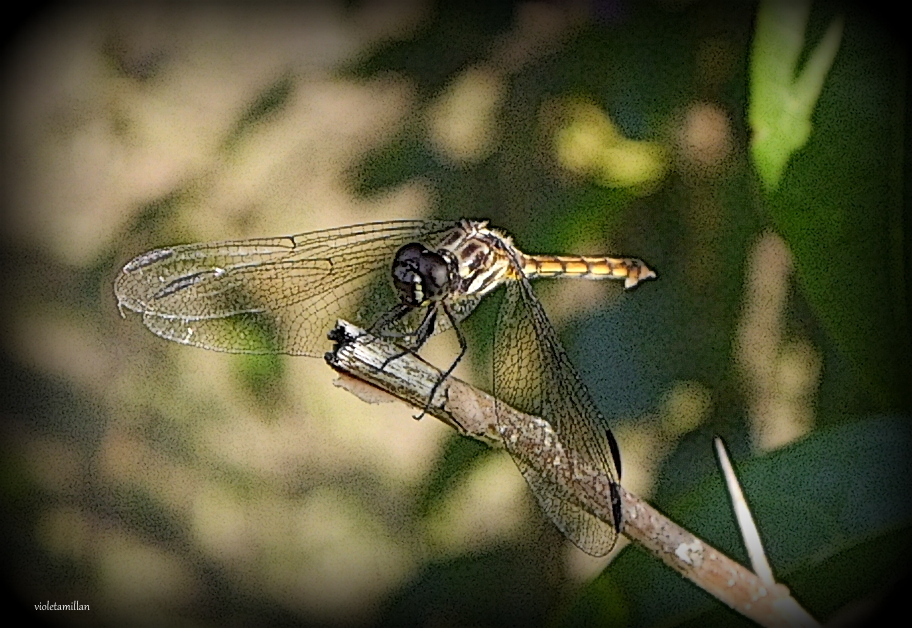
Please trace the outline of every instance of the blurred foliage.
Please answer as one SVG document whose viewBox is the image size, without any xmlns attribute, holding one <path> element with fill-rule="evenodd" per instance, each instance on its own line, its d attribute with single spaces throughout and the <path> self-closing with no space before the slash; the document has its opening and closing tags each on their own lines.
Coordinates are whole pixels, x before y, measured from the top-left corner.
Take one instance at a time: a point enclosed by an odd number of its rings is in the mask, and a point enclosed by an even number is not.
<svg viewBox="0 0 912 628">
<path fill-rule="evenodd" d="M 250 104 L 247 110 L 237 122 L 226 138 L 222 150 L 230 151 L 245 134 L 251 133 L 254 126 L 268 121 L 269 117 L 278 113 L 286 105 L 294 86 L 294 82 L 291 76 L 283 76 L 259 94 L 254 102 Z"/>
<path fill-rule="evenodd" d="M 865 391 L 871 396 L 875 410 L 898 409 L 908 395 L 908 378 L 902 377 L 902 356 L 909 353 L 908 311 L 903 288 L 901 186 L 899 133 L 904 105 L 895 83 L 903 80 L 901 51 L 887 47 L 872 55 L 878 37 L 869 25 L 853 23 L 837 64 L 825 83 L 839 44 L 843 15 L 833 17 L 821 41 L 810 53 L 794 84 L 789 82 L 806 42 L 804 35 L 810 5 L 770 2 L 760 11 L 753 55 L 753 87 L 751 95 L 752 149 L 761 177 L 769 190 L 768 207 L 773 222 L 788 243 L 796 260 L 799 282 L 819 321 L 848 362 Z M 786 163 L 795 155 L 794 165 L 786 171 Z M 808 151 L 794 155 L 810 141 Z M 811 116 L 816 113 L 813 137 Z M 817 110 L 822 87 L 827 86 Z"/>
<path fill-rule="evenodd" d="M 816 618 L 827 617 L 842 607 L 846 600 L 877 593 L 892 586 L 912 555 L 908 540 L 912 503 L 908 500 L 911 468 L 908 453 L 912 444 L 912 431 L 905 417 L 872 417 L 853 423 L 822 429 L 800 442 L 739 465 L 736 470 L 760 530 L 775 575 Z M 618 605 L 629 615 L 626 625 L 754 625 L 727 609 L 643 551 L 632 548 L 622 553 L 570 608 L 562 625 L 582 625 L 618 613 Z M 726 490 L 718 472 L 710 475 L 665 509 L 672 519 L 743 564 L 749 564 L 732 512 L 719 507 L 727 502 Z"/>
<path fill-rule="evenodd" d="M 672 483 L 658 489 L 659 504 L 690 502 L 692 510 L 669 509 L 693 530 L 743 560 L 729 514 L 718 520 L 722 487 L 694 488 L 694 478 L 717 475 L 707 444 L 712 433 L 730 434 L 733 448 L 744 457 L 747 445 L 738 423 L 746 408 L 730 352 L 743 297 L 744 257 L 759 232 L 771 226 L 784 240 L 795 259 L 797 284 L 791 298 L 792 333 L 811 334 L 825 355 L 817 421 L 834 425 L 789 448 L 741 467 L 777 572 L 818 617 L 826 617 L 851 599 L 885 588 L 908 552 L 909 510 L 902 507 L 909 486 L 907 416 L 888 421 L 863 418 L 879 412 L 909 412 L 909 380 L 901 364 L 909 354 L 901 194 L 902 70 L 900 47 L 879 25 L 861 12 L 839 13 L 828 7 L 762 3 L 756 22 L 744 9 L 697 3 L 668 12 L 658 4 L 597 5 L 594 15 L 560 49 L 511 75 L 499 111 L 497 146 L 481 161 L 455 170 L 424 133 L 420 114 L 390 143 L 372 151 L 352 174 L 355 188 L 368 195 L 418 177 L 432 181 L 445 216 L 486 215 L 495 206 L 501 222 L 526 250 L 570 251 L 588 233 L 606 233 L 659 268 L 660 285 L 644 288 L 618 308 L 582 321 L 570 344 L 607 417 L 626 417 L 646 412 L 675 379 L 704 381 L 714 393 L 713 419 L 686 437 L 666 463 Z M 633 192 L 640 179 L 623 186 L 600 170 L 606 145 L 649 139 L 660 151 L 673 148 L 666 126 L 696 98 L 721 102 L 745 137 L 748 114 L 753 132 L 749 146 L 737 145 L 720 172 L 694 177 L 685 171 L 658 175 L 663 182 L 646 201 Z M 651 558 L 628 548 L 563 619 L 564 625 L 674 624 L 686 617 L 722 625 L 734 619 L 727 610 L 713 620 L 706 612 L 719 606 Z M 436 59 L 457 74 L 479 60 L 465 53 L 461 67 L 452 67 L 456 53 L 442 54 L 430 33 L 403 44 L 390 44 L 360 66 L 362 71 L 405 73 L 431 101 L 448 82 L 437 73 L 413 71 L 405 58 Z M 716 214 L 700 215 L 700 195 L 710 195 Z M 550 156 L 540 134 L 554 132 L 557 157 Z M 866 502 L 880 514 L 862 525 Z M 866 587 L 846 587 L 863 570 Z M 839 518 L 848 507 L 857 519 Z M 891 546 L 897 557 L 882 561 Z"/>
<path fill-rule="evenodd" d="M 825 81 L 840 45 L 844 20 L 840 14 L 832 20 L 823 38 L 808 55 L 803 68 L 797 68 L 806 44 L 804 35 L 811 7 L 811 2 L 786 2 L 771 0 L 760 4 L 752 52 L 749 116 L 753 133 L 751 148 L 759 176 L 768 189 L 776 189 L 789 159 L 808 142 L 812 129 L 812 117 Z"/>
</svg>

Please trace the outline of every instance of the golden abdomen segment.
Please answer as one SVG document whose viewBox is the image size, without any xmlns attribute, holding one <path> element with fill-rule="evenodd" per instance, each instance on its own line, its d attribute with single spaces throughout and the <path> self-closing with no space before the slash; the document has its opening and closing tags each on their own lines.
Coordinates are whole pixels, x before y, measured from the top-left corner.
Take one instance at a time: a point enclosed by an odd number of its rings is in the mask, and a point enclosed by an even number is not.
<svg viewBox="0 0 912 628">
<path fill-rule="evenodd" d="M 523 261 L 523 271 L 528 278 L 565 276 L 592 279 L 609 279 L 624 280 L 625 289 L 632 288 L 643 281 L 656 278 L 656 274 L 641 260 L 634 258 L 567 256 L 525 255 Z"/>
</svg>

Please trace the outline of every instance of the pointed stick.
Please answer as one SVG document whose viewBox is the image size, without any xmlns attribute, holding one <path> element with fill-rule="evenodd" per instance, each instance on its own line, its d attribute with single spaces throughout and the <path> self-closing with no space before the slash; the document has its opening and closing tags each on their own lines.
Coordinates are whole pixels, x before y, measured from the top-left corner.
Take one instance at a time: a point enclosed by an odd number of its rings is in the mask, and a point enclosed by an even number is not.
<svg viewBox="0 0 912 628">
<path fill-rule="evenodd" d="M 548 447 L 547 457 L 570 461 L 564 467 L 543 469 L 587 510 L 604 521 L 611 521 L 612 511 L 607 477 L 597 469 L 564 450 L 548 423 L 541 418 L 523 414 L 498 402 L 497 412 L 511 412 L 511 417 L 498 425 L 493 397 L 451 376 L 439 386 L 431 403 L 426 400 L 440 376 L 440 371 L 414 354 L 407 354 L 380 368 L 392 356 L 401 354 L 401 349 L 341 320 L 329 336 L 337 343 L 332 352 L 326 354 L 327 363 L 343 376 L 337 384 L 363 399 L 376 398 L 377 388 L 418 408 L 446 423 L 462 434 L 496 446 L 506 438 L 517 439 L 520 448 L 540 454 Z M 620 487 L 623 517 L 623 534 L 682 575 L 739 613 L 764 626 L 775 627 L 818 626 L 817 622 L 791 597 L 788 589 L 780 583 L 768 585 L 755 574 L 670 520 L 644 501 Z"/>
</svg>

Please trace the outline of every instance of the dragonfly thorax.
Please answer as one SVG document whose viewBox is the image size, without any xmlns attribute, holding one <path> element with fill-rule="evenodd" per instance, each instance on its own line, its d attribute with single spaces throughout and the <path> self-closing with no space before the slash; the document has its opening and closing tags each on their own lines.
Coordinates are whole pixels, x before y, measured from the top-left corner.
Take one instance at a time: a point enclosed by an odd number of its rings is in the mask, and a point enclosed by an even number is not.
<svg viewBox="0 0 912 628">
<path fill-rule="evenodd" d="M 509 237 L 497 231 L 487 228 L 485 222 L 469 221 L 461 221 L 458 228 L 454 229 L 449 236 L 443 239 L 437 252 L 452 257 L 456 274 L 452 284 L 454 296 L 469 295 L 480 297 L 489 292 L 508 279 L 515 279 L 522 273 L 522 263 L 513 257 L 521 255 L 513 246 Z"/>
</svg>

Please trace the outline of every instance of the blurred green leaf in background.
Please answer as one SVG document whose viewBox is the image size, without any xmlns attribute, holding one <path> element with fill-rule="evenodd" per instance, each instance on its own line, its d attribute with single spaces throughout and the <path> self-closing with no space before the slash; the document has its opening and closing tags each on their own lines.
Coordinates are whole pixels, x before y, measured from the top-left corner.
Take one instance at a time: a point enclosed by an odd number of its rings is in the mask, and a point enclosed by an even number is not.
<svg viewBox="0 0 912 628">
<path fill-rule="evenodd" d="M 879 45 L 863 16 L 853 12 L 851 30 L 841 47 L 844 16 L 840 13 L 817 18 L 830 21 L 816 44 L 805 35 L 811 2 L 766 2 L 760 4 L 751 60 L 750 118 L 752 130 L 751 150 L 759 175 L 770 195 L 765 199 L 773 222 L 794 256 L 799 284 L 811 307 L 878 410 L 890 411 L 908 400 L 910 382 L 902 367 L 909 352 L 908 304 L 904 294 L 904 251 L 901 177 L 904 61 L 898 49 Z M 839 51 L 842 61 L 833 65 Z M 806 56 L 803 68 L 795 67 Z"/>
<path fill-rule="evenodd" d="M 812 117 L 826 79 L 840 46 L 843 28 L 843 15 L 834 16 L 823 38 L 809 53 L 803 67 L 797 67 L 806 46 L 805 33 L 812 2 L 767 0 L 759 5 L 751 59 L 751 91 L 749 115 L 752 130 L 751 151 L 760 177 L 767 189 L 774 190 L 778 185 L 787 163 L 794 153 L 805 146 L 812 133 Z"/>
</svg>

